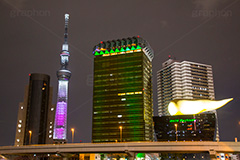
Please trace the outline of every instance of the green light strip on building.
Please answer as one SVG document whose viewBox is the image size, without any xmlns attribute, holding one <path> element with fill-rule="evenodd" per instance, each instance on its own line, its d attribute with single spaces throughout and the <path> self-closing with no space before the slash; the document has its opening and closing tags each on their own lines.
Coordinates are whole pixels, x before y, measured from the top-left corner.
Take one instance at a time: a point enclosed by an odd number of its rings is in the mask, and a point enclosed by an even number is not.
<svg viewBox="0 0 240 160">
<path fill-rule="evenodd" d="M 135 48 L 133 45 L 130 50 L 129 46 L 128 48 L 127 46 L 125 50 L 123 47 L 119 50 L 118 48 L 114 51 L 112 48 L 109 53 L 108 49 L 107 51 L 106 49 L 105 52 L 101 50 L 100 53 L 96 51 L 95 51 L 94 55 L 97 56 L 107 54 L 117 53 L 122 52 L 133 51 L 142 49 L 139 45 Z M 117 54 L 112 54 L 115 55 Z"/>
<path fill-rule="evenodd" d="M 191 122 L 196 121 L 196 119 L 173 119 L 168 122 L 173 123 L 178 123 L 181 122 L 179 123 Z"/>
<path fill-rule="evenodd" d="M 120 50 L 121 52 L 125 52 L 125 51 L 122 47 Z"/>
<path fill-rule="evenodd" d="M 132 45 L 131 50 L 135 50 L 137 49 L 133 46 Z"/>
<path fill-rule="evenodd" d="M 136 49 L 143 49 L 138 45 Z"/>
<path fill-rule="evenodd" d="M 120 52 L 117 48 L 115 51 L 116 53 Z"/>
</svg>

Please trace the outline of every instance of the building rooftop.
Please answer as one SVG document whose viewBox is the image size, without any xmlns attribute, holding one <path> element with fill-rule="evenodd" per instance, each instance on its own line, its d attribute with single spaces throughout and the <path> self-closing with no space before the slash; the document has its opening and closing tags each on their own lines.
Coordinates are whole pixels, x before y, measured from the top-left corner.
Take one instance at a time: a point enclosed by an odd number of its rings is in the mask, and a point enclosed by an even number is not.
<svg viewBox="0 0 240 160">
<path fill-rule="evenodd" d="M 122 54 L 137 52 L 143 51 L 150 61 L 152 61 L 154 54 L 152 49 L 147 41 L 142 38 L 138 36 L 136 37 L 132 37 L 114 40 L 106 41 L 102 41 L 98 44 L 94 46 L 93 51 L 93 55 L 98 56 L 110 56 Z"/>
</svg>

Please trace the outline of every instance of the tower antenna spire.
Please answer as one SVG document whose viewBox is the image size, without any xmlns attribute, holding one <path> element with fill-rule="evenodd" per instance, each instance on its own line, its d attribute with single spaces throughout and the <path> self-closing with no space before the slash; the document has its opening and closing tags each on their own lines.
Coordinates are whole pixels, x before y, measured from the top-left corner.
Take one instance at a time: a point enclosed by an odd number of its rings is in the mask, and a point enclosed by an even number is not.
<svg viewBox="0 0 240 160">
<path fill-rule="evenodd" d="M 68 51 L 68 41 L 67 43 L 68 37 L 68 26 L 69 18 L 69 14 L 65 14 L 65 27 L 64 38 L 64 42 L 62 46 L 62 53 L 64 51 Z"/>
<path fill-rule="evenodd" d="M 65 16 L 65 27 L 64 40 L 64 44 L 67 44 L 68 32 L 68 24 L 69 18 L 69 14 L 66 13 Z"/>
</svg>

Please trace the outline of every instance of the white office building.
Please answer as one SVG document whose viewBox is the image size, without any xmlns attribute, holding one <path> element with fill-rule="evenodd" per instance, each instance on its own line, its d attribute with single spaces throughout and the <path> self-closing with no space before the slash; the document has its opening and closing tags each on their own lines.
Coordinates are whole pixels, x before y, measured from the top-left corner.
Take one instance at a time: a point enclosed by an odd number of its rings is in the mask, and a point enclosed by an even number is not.
<svg viewBox="0 0 240 160">
<path fill-rule="evenodd" d="M 158 101 L 158 116 L 168 116 L 170 115 L 168 111 L 168 105 L 171 100 L 178 99 L 208 99 L 213 100 L 215 99 L 213 79 L 212 66 L 210 65 L 193 62 L 187 61 L 180 61 L 170 58 L 162 64 L 162 69 L 158 71 L 157 76 Z M 217 118 L 216 110 L 210 112 L 216 113 L 216 128 L 215 137 L 218 142 L 219 139 L 218 122 Z"/>
<path fill-rule="evenodd" d="M 211 100 L 215 99 L 213 81 L 212 66 L 204 64 L 186 61 L 178 61 L 171 58 L 162 64 L 162 69 L 158 72 L 157 76 L 158 96 L 158 112 L 159 116 L 169 115 L 168 110 L 168 105 L 171 100 L 178 99 L 211 99 Z"/>
</svg>

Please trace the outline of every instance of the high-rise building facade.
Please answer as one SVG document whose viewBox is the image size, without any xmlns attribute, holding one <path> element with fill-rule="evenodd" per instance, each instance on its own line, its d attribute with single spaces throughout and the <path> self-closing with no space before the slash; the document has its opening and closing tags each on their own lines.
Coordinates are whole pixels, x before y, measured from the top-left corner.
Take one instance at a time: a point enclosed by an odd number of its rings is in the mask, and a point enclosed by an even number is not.
<svg viewBox="0 0 240 160">
<path fill-rule="evenodd" d="M 135 37 L 102 42 L 95 46 L 93 53 L 95 55 L 94 62 L 94 78 L 93 101 L 93 113 L 92 136 L 92 142 L 104 142 L 127 141 L 149 141 L 153 140 L 153 122 L 152 118 L 153 114 L 152 83 L 152 66 L 153 52 L 148 42 L 138 36 L 139 37 Z"/>
<path fill-rule="evenodd" d="M 168 111 L 168 105 L 171 100 L 178 99 L 205 99 L 214 100 L 215 98 L 213 78 L 212 67 L 211 65 L 187 61 L 179 61 L 170 57 L 167 61 L 162 64 L 162 68 L 157 74 L 157 78 L 158 100 L 158 116 L 168 116 L 170 115 Z M 217 114 L 216 110 L 212 110 L 204 114 L 210 114 L 214 113 L 216 121 L 215 128 L 214 139 L 218 141 L 219 139 L 219 134 L 218 125 Z"/>
<path fill-rule="evenodd" d="M 67 14 L 65 14 L 65 28 L 64 39 L 64 43 L 62 46 L 62 50 L 60 56 L 61 57 L 60 62 L 61 66 L 60 70 L 57 71 L 58 85 L 58 93 L 56 111 L 55 117 L 54 132 L 54 136 L 53 136 L 55 143 L 65 143 L 67 138 L 67 115 L 68 95 L 68 86 L 69 80 L 71 76 L 71 72 L 67 68 L 69 61 L 69 57 L 70 55 L 68 49 L 68 44 L 67 40 L 68 36 L 68 27 L 69 15 Z"/>
<path fill-rule="evenodd" d="M 212 66 L 210 65 L 198 63 L 187 61 L 178 61 L 171 58 L 162 64 L 162 68 L 157 74 L 158 99 L 158 112 L 159 116 L 169 115 L 168 110 L 168 105 L 171 100 L 178 99 L 207 99 L 214 100 L 215 98 L 213 81 Z"/>
<path fill-rule="evenodd" d="M 16 130 L 15 145 L 20 146 L 18 145 L 41 144 L 49 144 L 53 143 L 53 129 L 55 109 L 54 105 L 52 105 L 52 87 L 50 87 L 50 76 L 44 74 L 34 73 L 30 75 L 29 85 L 25 87 L 24 101 L 19 104 L 18 118 Z"/>
</svg>

